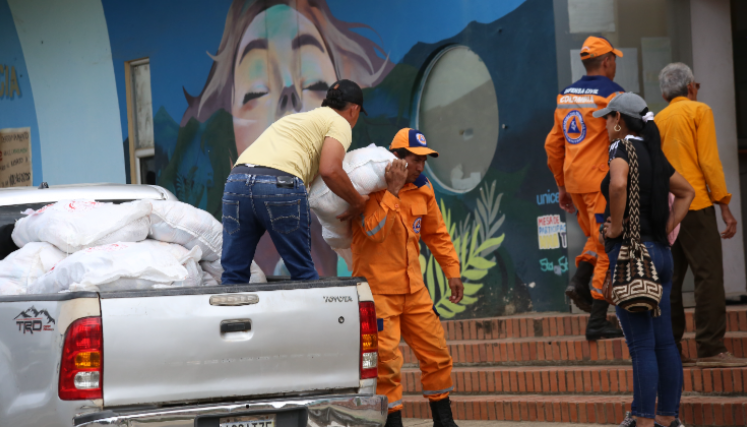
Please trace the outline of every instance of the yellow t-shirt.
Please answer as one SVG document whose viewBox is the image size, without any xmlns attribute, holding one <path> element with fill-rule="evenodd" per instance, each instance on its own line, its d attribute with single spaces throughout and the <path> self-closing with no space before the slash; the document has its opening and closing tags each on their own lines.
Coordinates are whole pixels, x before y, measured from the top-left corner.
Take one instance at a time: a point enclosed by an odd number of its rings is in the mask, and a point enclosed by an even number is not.
<svg viewBox="0 0 747 427">
<path fill-rule="evenodd" d="M 331 137 L 341 142 L 346 152 L 352 143 L 352 130 L 349 122 L 332 109 L 328 107 L 320 107 L 308 112 L 293 114 L 282 118 L 274 123 L 259 136 L 239 157 L 236 164 L 249 164 L 277 169 L 286 172 L 303 180 L 306 186 L 310 186 L 312 181 L 318 173 L 322 146 L 326 137 Z"/>
</svg>

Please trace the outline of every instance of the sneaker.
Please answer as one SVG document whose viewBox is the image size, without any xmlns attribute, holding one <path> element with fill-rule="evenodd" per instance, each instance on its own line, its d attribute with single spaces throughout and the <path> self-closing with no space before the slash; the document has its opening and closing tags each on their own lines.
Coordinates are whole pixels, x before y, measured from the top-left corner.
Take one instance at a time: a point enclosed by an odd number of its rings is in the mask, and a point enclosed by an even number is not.
<svg viewBox="0 0 747 427">
<path fill-rule="evenodd" d="M 668 427 L 685 427 L 685 425 L 681 423 L 682 422 L 678 419 L 675 419 Z M 654 427 L 666 427 L 661 424 L 657 422 L 655 422 L 654 425 Z"/>
<path fill-rule="evenodd" d="M 686 357 L 683 355 L 681 355 L 682 366 L 685 367 L 692 367 L 696 366 L 697 361 L 694 359 Z"/>
<path fill-rule="evenodd" d="M 624 419 L 620 425 L 620 427 L 635 427 L 636 425 L 636 419 L 632 416 L 631 412 L 627 411 Z"/>
<path fill-rule="evenodd" d="M 703 358 L 697 358 L 696 367 L 709 368 L 744 367 L 747 366 L 747 359 L 737 358 L 727 351 L 713 357 Z"/>
</svg>

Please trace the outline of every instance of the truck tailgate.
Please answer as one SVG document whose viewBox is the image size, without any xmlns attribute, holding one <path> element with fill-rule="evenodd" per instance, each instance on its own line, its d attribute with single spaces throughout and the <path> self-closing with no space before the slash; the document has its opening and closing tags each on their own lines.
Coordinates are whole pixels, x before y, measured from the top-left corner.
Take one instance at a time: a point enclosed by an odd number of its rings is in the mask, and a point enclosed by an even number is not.
<svg viewBox="0 0 747 427">
<path fill-rule="evenodd" d="M 154 292 L 102 294 L 101 305 L 104 348 L 103 357 L 103 397 L 105 407 L 113 406 L 280 394 L 289 394 L 359 387 L 360 332 L 357 289 L 354 282 L 321 282 L 292 282 L 276 286 L 270 285 L 184 289 L 193 295 L 179 295 Z M 237 298 L 242 305 L 216 305 L 223 303 L 236 304 Z"/>
</svg>

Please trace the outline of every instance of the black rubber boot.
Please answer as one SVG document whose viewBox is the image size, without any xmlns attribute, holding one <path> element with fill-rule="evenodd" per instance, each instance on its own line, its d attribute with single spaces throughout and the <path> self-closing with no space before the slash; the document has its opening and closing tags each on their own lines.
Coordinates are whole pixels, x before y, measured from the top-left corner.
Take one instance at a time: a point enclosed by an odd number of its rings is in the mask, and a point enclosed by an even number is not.
<svg viewBox="0 0 747 427">
<path fill-rule="evenodd" d="M 576 305 L 580 309 L 586 312 L 591 312 L 591 308 L 593 299 L 589 287 L 595 266 L 585 261 L 581 261 L 565 292 L 565 293 Z"/>
<path fill-rule="evenodd" d="M 434 427 L 458 427 L 455 423 L 453 419 L 452 412 L 450 405 L 450 400 L 448 397 L 446 398 L 435 402 L 431 401 L 430 406 L 434 422 Z"/>
<path fill-rule="evenodd" d="M 594 299 L 592 304 L 592 308 L 586 331 L 586 339 L 592 341 L 605 338 L 616 338 L 623 337 L 623 333 L 607 320 L 607 310 L 609 305 L 606 301 Z"/>
<path fill-rule="evenodd" d="M 386 422 L 385 427 L 403 427 L 402 419 L 402 415 L 401 411 L 396 411 L 389 414 L 388 414 Z"/>
</svg>

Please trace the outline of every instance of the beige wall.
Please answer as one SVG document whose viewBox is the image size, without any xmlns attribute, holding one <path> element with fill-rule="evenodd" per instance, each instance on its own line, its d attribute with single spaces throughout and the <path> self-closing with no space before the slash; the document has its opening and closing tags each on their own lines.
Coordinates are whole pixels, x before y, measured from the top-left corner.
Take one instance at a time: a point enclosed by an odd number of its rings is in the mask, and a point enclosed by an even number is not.
<svg viewBox="0 0 747 427">
<path fill-rule="evenodd" d="M 697 81 L 702 85 L 697 99 L 710 105 L 714 113 L 718 138 L 719 152 L 723 166 L 729 192 L 733 195 L 730 208 L 734 216 L 739 222 L 738 232 L 733 239 L 723 241 L 725 285 L 727 295 L 742 294 L 746 292 L 746 285 L 742 223 L 737 137 L 736 111 L 730 4 L 729 0 L 691 0 L 693 70 Z M 725 228 L 718 211 L 720 229 Z"/>
</svg>

